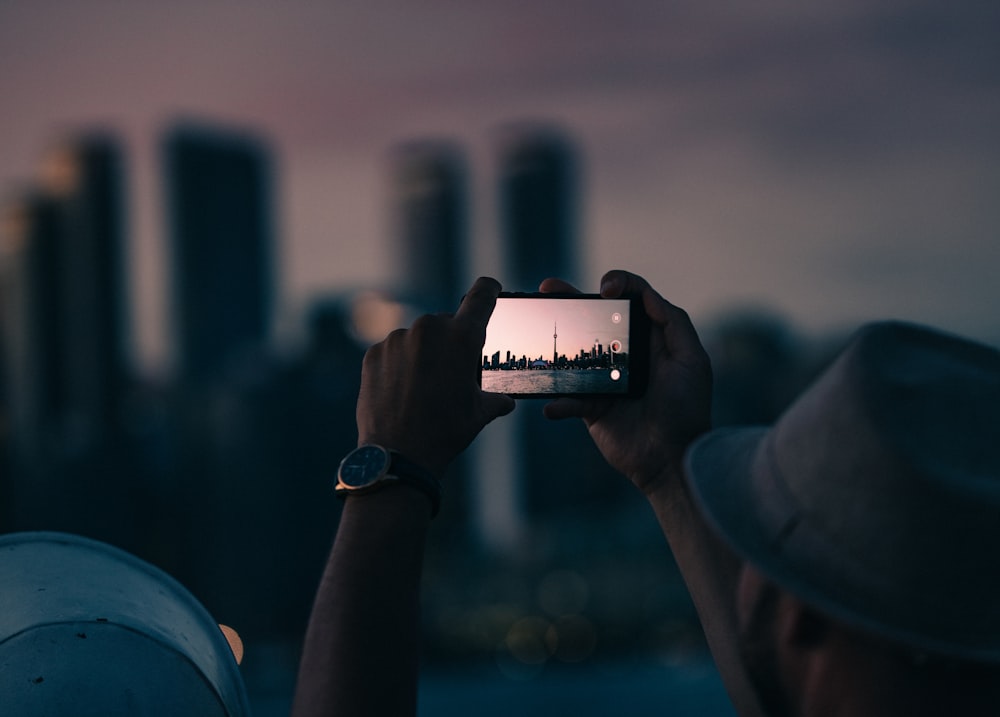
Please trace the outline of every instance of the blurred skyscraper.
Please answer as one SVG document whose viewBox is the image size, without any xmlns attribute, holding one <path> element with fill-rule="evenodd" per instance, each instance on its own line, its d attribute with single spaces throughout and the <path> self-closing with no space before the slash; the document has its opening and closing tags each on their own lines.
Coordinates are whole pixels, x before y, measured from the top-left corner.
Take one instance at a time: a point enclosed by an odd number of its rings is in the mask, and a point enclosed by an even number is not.
<svg viewBox="0 0 1000 717">
<path fill-rule="evenodd" d="M 170 411 L 173 422 L 173 479 L 185 501 L 175 507 L 179 577 L 217 614 L 255 615 L 258 619 L 238 626 L 251 640 L 260 637 L 260 626 L 278 618 L 261 588 L 245 586 L 260 576 L 250 569 L 234 577 L 234 567 L 246 565 L 245 541 L 253 539 L 258 571 L 268 562 L 260 543 L 275 551 L 287 550 L 274 526 L 277 504 L 295 493 L 294 476 L 283 475 L 273 422 L 287 419 L 272 409 L 279 367 L 268 349 L 272 314 L 274 246 L 272 204 L 272 164 L 266 144 L 256 136 L 226 128 L 184 123 L 171 128 L 162 144 L 172 267 L 171 280 L 176 378 Z M 246 516 L 259 516 L 247 532 Z"/>
<path fill-rule="evenodd" d="M 173 307 L 178 373 L 183 382 L 203 383 L 219 378 L 233 358 L 243 350 L 261 345 L 269 336 L 272 307 L 273 222 L 269 155 L 261 142 L 250 136 L 192 126 L 178 126 L 168 134 L 164 145 L 173 270 Z"/>
<path fill-rule="evenodd" d="M 511 289 L 534 292 L 543 278 L 554 276 L 575 281 L 583 264 L 578 217 L 580 176 L 578 153 L 570 137 L 555 127 L 515 126 L 505 132 L 501 146 L 499 189 L 505 284 Z M 514 438 L 520 462 L 514 473 L 520 476 L 520 502 L 529 519 L 611 507 L 608 499 L 621 494 L 621 482 L 615 479 L 579 421 L 552 422 L 542 417 L 540 402 L 532 401 L 518 412 Z"/>
<path fill-rule="evenodd" d="M 126 294 L 124 278 L 123 182 L 121 150 L 112 138 L 97 134 L 61 143 L 47 156 L 42 169 L 43 187 L 9 208 L 9 249 L 5 275 L 5 303 L 13 446 L 17 454 L 29 459 L 37 452 L 87 450 L 121 428 L 121 415 L 129 374 L 125 328 Z"/>
<path fill-rule="evenodd" d="M 555 128 L 514 126 L 504 132 L 501 145 L 500 217 L 505 263 L 505 279 L 511 290 L 534 291 L 543 278 L 557 276 L 571 281 L 575 280 L 581 264 L 578 222 L 578 162 L 576 149 L 568 136 Z"/>
<path fill-rule="evenodd" d="M 422 312 L 454 311 L 466 287 L 467 221 L 467 174 L 461 152 L 449 143 L 413 142 L 401 146 L 394 152 L 392 165 L 396 230 L 400 239 L 395 244 L 398 251 L 401 282 L 400 293 L 404 301 L 415 306 Z"/>
<path fill-rule="evenodd" d="M 126 313 L 123 156 L 116 139 L 102 134 L 88 134 L 61 142 L 44 158 L 40 185 L 24 195 L 7 209 L 3 293 L 3 314 L 11 475 L 5 487 L 10 529 L 48 529 L 78 532 L 136 550 L 143 519 L 138 515 L 140 483 L 130 457 L 123 413 L 132 382 L 127 350 Z"/>
<path fill-rule="evenodd" d="M 65 172 L 70 175 L 64 198 L 65 221 L 68 225 L 64 271 L 67 326 L 67 392 L 72 421 L 89 432 L 99 431 L 116 432 L 121 426 L 123 403 L 128 386 L 130 372 L 126 334 L 125 233 L 124 229 L 125 197 L 121 152 L 116 141 L 108 137 L 91 137 L 63 148 L 51 161 L 66 164 Z"/>
<path fill-rule="evenodd" d="M 6 408 L 11 451 L 16 465 L 28 461 L 43 452 L 45 434 L 57 424 L 66 407 L 65 372 L 60 364 L 66 353 L 64 326 L 66 322 L 59 289 L 63 263 L 60 259 L 61 237 L 58 202 L 50 197 L 32 191 L 4 208 L 3 320 L 5 357 Z"/>
<path fill-rule="evenodd" d="M 468 251 L 467 172 L 462 151 L 451 142 L 417 140 L 398 145 L 391 155 L 392 207 L 395 237 L 392 244 L 397 256 L 398 297 L 417 313 L 455 311 L 467 287 L 466 260 Z M 436 524 L 435 537 L 455 544 L 454 535 L 464 535 L 469 529 L 468 492 L 468 459 L 461 455 L 450 467 L 448 480 L 450 499 Z"/>
<path fill-rule="evenodd" d="M 9 389 L 7 383 L 8 367 L 8 358 L 6 335 L 4 322 L 5 300 L 2 288 L 0 288 L 0 532 L 5 531 L 10 524 L 12 513 L 10 502 L 12 483 L 12 467 L 10 461 L 10 412 Z M 3 219 L 0 215 L 0 256 L 2 256 L 3 228 Z"/>
</svg>

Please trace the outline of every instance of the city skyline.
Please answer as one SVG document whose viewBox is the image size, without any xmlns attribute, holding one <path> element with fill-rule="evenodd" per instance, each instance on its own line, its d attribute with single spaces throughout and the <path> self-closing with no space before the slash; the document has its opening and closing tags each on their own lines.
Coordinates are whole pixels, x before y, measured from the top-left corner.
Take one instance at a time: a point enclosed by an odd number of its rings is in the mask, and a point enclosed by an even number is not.
<svg viewBox="0 0 1000 717">
<path fill-rule="evenodd" d="M 522 299 L 500 299 L 489 324 L 482 354 L 489 357 L 499 350 L 503 361 L 507 350 L 532 360 L 541 357 L 550 362 L 553 358 L 553 333 L 558 334 L 557 345 L 559 354 L 571 359 L 581 350 L 591 351 L 597 343 L 603 344 L 605 353 L 611 341 L 616 340 L 621 342 L 623 352 L 628 352 L 628 302 L 592 299 L 566 301 L 557 299 L 526 298 Z M 612 314 L 620 314 L 620 323 L 613 323 Z"/>
<path fill-rule="evenodd" d="M 417 9 L 394 0 L 387 5 L 227 3 L 216 0 L 123 10 L 117 2 L 94 0 L 78 7 L 13 1 L 0 7 L 0 44 L 15 61 L 0 63 L 3 128 L 0 138 L 0 187 L 5 193 L 34 177 L 38 158 L 54 133 L 96 125 L 120 132 L 129 154 L 129 234 L 130 348 L 142 368 L 169 362 L 169 283 L 155 141 L 164 125 L 180 115 L 251 128 L 273 141 L 280 180 L 276 222 L 277 335 L 283 337 L 307 304 L 338 289 L 391 286 L 395 269 L 386 153 L 398 142 L 427 137 L 450 139 L 466 150 L 470 168 L 470 238 L 466 283 L 479 274 L 495 276 L 511 290 L 534 290 L 506 273 L 497 240 L 497 132 L 506 123 L 523 118 L 553 122 L 566 129 L 580 149 L 580 289 L 595 290 L 601 273 L 614 267 L 636 270 L 701 324 L 731 307 L 770 307 L 810 333 L 844 329 L 876 317 L 920 320 L 994 342 L 1000 339 L 994 307 L 999 303 L 996 185 L 1000 184 L 997 13 L 985 2 L 938 5 L 891 0 L 874 3 L 762 2 L 734 13 L 691 0 L 674 5 L 635 0 L 622 7 L 590 2 L 562 12 L 527 3 L 487 2 L 466 7 L 432 0 Z"/>
</svg>

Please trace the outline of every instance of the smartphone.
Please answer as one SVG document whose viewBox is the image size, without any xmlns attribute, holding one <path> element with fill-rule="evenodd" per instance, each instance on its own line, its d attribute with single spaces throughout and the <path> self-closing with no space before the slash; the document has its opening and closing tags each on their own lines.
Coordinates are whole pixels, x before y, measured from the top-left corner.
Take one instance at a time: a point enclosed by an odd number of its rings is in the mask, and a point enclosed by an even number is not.
<svg viewBox="0 0 1000 717">
<path fill-rule="evenodd" d="M 501 292 L 489 322 L 480 365 L 482 390 L 510 395 L 516 398 L 549 398 L 561 396 L 638 396 L 645 390 L 648 376 L 649 322 L 638 298 L 605 299 L 596 294 L 554 294 Z"/>
</svg>

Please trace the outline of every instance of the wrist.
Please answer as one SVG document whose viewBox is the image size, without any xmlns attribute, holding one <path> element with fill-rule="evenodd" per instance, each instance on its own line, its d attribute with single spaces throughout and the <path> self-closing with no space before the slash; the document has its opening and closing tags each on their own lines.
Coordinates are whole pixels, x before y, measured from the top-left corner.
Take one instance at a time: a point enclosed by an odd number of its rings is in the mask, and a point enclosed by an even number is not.
<svg viewBox="0 0 1000 717">
<path fill-rule="evenodd" d="M 432 518 L 440 509 L 441 493 L 440 482 L 434 474 L 399 451 L 372 443 L 364 443 L 350 453 L 342 460 L 337 473 L 336 494 L 341 498 L 366 495 L 399 486 L 405 486 L 423 494 L 430 503 Z"/>
<path fill-rule="evenodd" d="M 357 446 L 372 445 L 384 446 L 403 456 L 411 462 L 440 480 L 444 474 L 449 462 L 445 460 L 440 460 L 432 449 L 424 442 L 414 440 L 394 434 L 375 431 L 360 433 Z"/>
<path fill-rule="evenodd" d="M 348 516 L 365 524 L 369 533 L 376 530 L 375 525 L 382 526 L 377 529 L 380 533 L 386 530 L 410 530 L 401 526 L 429 525 L 435 517 L 434 508 L 424 492 L 405 483 L 398 483 L 379 491 L 350 496 L 343 500 L 342 521 Z"/>
<path fill-rule="evenodd" d="M 652 500 L 658 497 L 663 497 L 684 483 L 684 470 L 681 460 L 667 462 L 653 472 L 638 471 L 627 475 L 631 481 L 648 499 Z"/>
</svg>

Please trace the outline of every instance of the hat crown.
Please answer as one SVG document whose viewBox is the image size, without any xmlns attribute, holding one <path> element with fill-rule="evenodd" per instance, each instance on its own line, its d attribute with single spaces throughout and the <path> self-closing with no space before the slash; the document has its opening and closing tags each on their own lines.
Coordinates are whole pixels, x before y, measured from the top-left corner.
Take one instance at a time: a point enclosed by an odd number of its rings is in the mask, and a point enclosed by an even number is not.
<svg viewBox="0 0 1000 717">
<path fill-rule="evenodd" d="M 909 323 L 886 322 L 865 326 L 824 373 L 768 430 L 713 432 L 690 452 L 688 466 L 694 488 L 709 518 L 732 545 L 777 582 L 836 617 L 911 644 L 951 654 L 1000 660 L 1000 351 Z"/>
<path fill-rule="evenodd" d="M 983 346 L 901 322 L 875 324 L 860 332 L 832 366 L 781 418 L 770 435 L 769 459 L 803 507 L 830 524 L 864 521 L 879 522 L 926 514 L 927 520 L 940 519 L 945 508 L 939 501 L 951 496 L 965 512 L 985 506 L 967 499 L 975 496 L 1000 511 L 1000 353 Z M 909 541 L 928 534 L 928 530 L 898 535 Z M 874 513 L 859 516 L 858 510 Z"/>
</svg>

